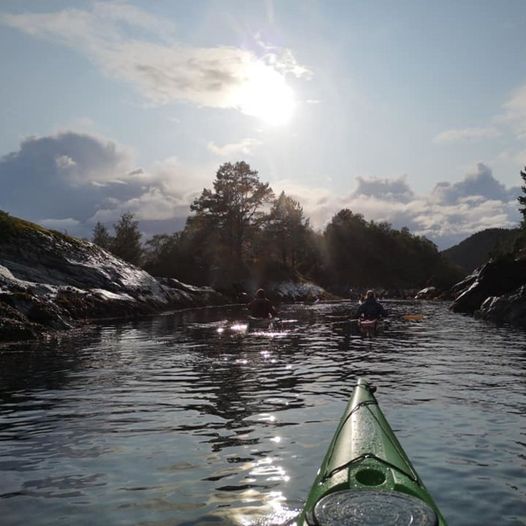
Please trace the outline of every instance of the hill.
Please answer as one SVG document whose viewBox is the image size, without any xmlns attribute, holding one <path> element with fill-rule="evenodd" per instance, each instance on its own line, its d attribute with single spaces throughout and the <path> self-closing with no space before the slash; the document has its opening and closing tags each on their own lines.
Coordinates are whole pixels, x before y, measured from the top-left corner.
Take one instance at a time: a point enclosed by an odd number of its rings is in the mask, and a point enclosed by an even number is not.
<svg viewBox="0 0 526 526">
<path fill-rule="evenodd" d="M 489 228 L 472 235 L 453 247 L 442 251 L 443 256 L 456 265 L 462 268 L 466 273 L 470 273 L 488 261 L 489 258 L 496 252 L 507 248 L 511 248 L 520 230 L 518 229 Z"/>
<path fill-rule="evenodd" d="M 225 303 L 227 298 L 207 287 L 193 287 L 172 279 L 157 279 L 141 269 L 127 263 L 88 241 L 80 240 L 9 215 L 0 210 L 0 341 L 19 340 L 45 335 L 49 332 L 71 328 L 88 319 L 115 317 L 135 317 L 174 308 Z"/>
</svg>

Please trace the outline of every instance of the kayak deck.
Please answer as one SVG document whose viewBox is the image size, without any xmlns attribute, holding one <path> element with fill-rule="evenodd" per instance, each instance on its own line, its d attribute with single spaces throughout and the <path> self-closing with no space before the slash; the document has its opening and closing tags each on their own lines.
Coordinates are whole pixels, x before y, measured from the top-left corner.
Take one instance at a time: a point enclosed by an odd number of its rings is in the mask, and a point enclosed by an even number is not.
<svg viewBox="0 0 526 526">
<path fill-rule="evenodd" d="M 303 511 L 296 522 L 299 526 L 351 525 L 428 526 L 445 526 L 446 522 L 415 470 L 383 414 L 373 393 L 374 389 L 363 380 L 359 380 L 316 477 Z"/>
</svg>

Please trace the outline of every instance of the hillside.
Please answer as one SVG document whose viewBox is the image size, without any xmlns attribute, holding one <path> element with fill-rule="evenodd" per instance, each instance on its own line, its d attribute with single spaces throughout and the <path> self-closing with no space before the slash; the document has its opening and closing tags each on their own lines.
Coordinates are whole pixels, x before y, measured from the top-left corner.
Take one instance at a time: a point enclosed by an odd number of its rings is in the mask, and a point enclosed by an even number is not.
<svg viewBox="0 0 526 526">
<path fill-rule="evenodd" d="M 468 274 L 488 261 L 494 251 L 504 249 L 511 247 L 519 232 L 517 229 L 490 228 L 472 235 L 464 240 L 460 243 L 441 252 L 445 257 L 454 264 L 459 266 Z"/>
<path fill-rule="evenodd" d="M 90 242 L 77 239 L 12 216 L 0 211 L 0 341 L 25 339 L 46 334 L 53 331 L 71 328 L 88 319 L 115 317 L 134 317 L 174 308 L 226 303 L 226 297 L 207 287 L 193 287 L 172 279 L 157 279 L 141 269 L 127 263 Z"/>
</svg>

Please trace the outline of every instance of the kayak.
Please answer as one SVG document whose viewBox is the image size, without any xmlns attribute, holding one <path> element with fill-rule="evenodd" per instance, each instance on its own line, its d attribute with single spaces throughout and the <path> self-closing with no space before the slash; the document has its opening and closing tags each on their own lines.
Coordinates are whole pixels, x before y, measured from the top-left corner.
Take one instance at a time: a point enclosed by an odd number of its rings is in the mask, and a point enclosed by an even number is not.
<svg viewBox="0 0 526 526">
<path fill-rule="evenodd" d="M 374 319 L 370 320 L 364 319 L 359 318 L 358 321 L 359 327 L 363 329 L 363 330 L 374 331 L 377 329 L 379 323 L 379 319 Z"/>
<path fill-rule="evenodd" d="M 261 318 L 250 316 L 248 318 L 248 327 L 254 329 L 268 329 L 271 325 L 274 319 L 270 318 Z"/>
<path fill-rule="evenodd" d="M 382 326 L 382 321 L 378 319 L 369 320 L 360 318 L 358 320 L 358 326 L 362 334 L 369 336 L 373 336 L 377 334 L 379 330 Z"/>
<path fill-rule="evenodd" d="M 375 388 L 360 378 L 356 386 L 313 484 L 302 512 L 296 521 L 296 526 L 446 526 L 445 520 L 411 463 L 383 414 L 374 395 Z"/>
</svg>

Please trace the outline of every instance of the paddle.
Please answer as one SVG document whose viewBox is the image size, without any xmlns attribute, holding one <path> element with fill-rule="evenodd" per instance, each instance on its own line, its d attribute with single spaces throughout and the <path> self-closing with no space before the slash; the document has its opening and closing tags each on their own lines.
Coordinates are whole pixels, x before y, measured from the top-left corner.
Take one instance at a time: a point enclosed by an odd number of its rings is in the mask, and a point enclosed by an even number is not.
<svg viewBox="0 0 526 526">
<path fill-rule="evenodd" d="M 420 321 L 426 317 L 422 314 L 405 314 L 401 317 L 406 321 Z"/>
<path fill-rule="evenodd" d="M 358 323 L 359 319 L 360 318 L 345 318 L 347 319 L 342 319 L 338 321 L 332 321 L 331 324 L 334 325 L 341 324 L 354 323 Z"/>
</svg>

